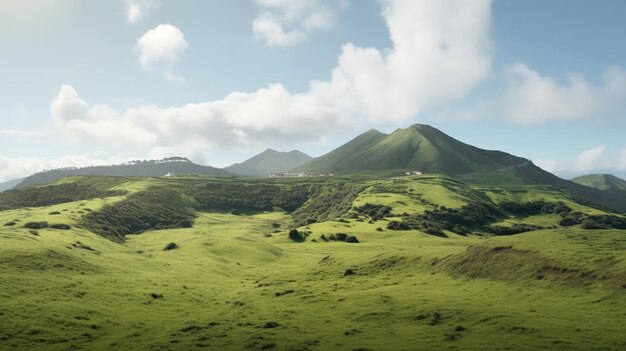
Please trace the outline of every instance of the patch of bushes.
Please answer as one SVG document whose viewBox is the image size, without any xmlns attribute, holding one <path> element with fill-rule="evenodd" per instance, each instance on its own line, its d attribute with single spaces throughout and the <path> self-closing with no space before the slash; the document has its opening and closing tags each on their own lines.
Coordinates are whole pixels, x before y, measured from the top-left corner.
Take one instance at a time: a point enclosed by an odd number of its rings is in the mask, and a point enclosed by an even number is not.
<svg viewBox="0 0 626 351">
<path fill-rule="evenodd" d="M 511 235 L 538 230 L 544 229 L 544 227 L 536 225 L 524 224 L 520 224 L 516 223 L 511 226 L 498 226 L 494 225 L 486 226 L 482 229 L 486 232 L 496 235 Z"/>
<path fill-rule="evenodd" d="M 357 213 L 369 216 L 372 221 L 377 221 L 386 217 L 390 216 L 392 208 L 388 206 L 377 204 L 373 204 L 367 203 L 358 207 L 356 206 L 352 209 Z"/>
<path fill-rule="evenodd" d="M 393 220 L 395 221 L 390 221 L 387 225 L 387 229 L 394 230 L 410 230 L 411 228 L 408 224 L 402 221 L 397 221 Z"/>
<path fill-rule="evenodd" d="M 76 182 L 66 183 L 61 184 L 10 190 L 0 193 L 0 210 L 5 210 L 26 207 L 41 207 L 76 201 L 85 200 L 96 198 L 113 196 L 125 194 L 125 192 L 121 191 L 100 190 L 93 185 Z"/>
<path fill-rule="evenodd" d="M 360 242 L 356 236 L 352 236 L 344 233 L 336 233 L 334 234 L 330 234 L 328 235 L 322 234 L 319 239 L 322 241 L 326 242 L 333 241 L 340 241 L 350 243 L 358 243 Z"/>
<path fill-rule="evenodd" d="M 79 224 L 83 228 L 112 240 L 120 242 L 124 240 L 124 236 L 130 234 L 139 234 L 149 230 L 180 228 L 188 228 L 192 226 L 196 215 L 181 198 L 179 194 L 172 190 L 164 188 L 153 187 L 143 191 L 131 194 L 125 199 L 110 205 L 104 206 L 101 210 L 88 213 L 84 216 Z"/>
<path fill-rule="evenodd" d="M 238 210 L 261 211 L 272 211 L 274 207 L 278 207 L 288 212 L 292 212 L 303 205 L 307 201 L 309 194 L 307 187 L 303 185 L 288 186 L 286 185 L 281 186 L 277 185 L 258 183 L 248 184 L 240 182 L 212 182 L 193 188 L 189 194 L 202 210 L 229 210 L 234 209 Z"/>
<path fill-rule="evenodd" d="M 561 202 L 551 203 L 539 200 L 541 201 L 523 202 L 505 202 L 500 204 L 499 207 L 502 211 L 520 216 L 530 216 L 546 214 L 557 214 L 564 216 L 573 210 Z"/>
<path fill-rule="evenodd" d="M 38 230 L 43 229 L 48 227 L 48 222 L 44 221 L 40 221 L 42 222 L 28 222 L 24 224 L 24 228 Z"/>
<path fill-rule="evenodd" d="M 293 213 L 294 222 L 298 226 L 306 225 L 308 219 L 314 219 L 318 222 L 323 222 L 335 219 L 340 217 L 347 213 L 351 208 L 353 202 L 361 191 L 363 190 L 363 186 L 359 186 L 349 183 L 330 183 L 322 185 L 315 185 L 311 187 L 309 199 L 304 205 Z"/>
<path fill-rule="evenodd" d="M 11 221 L 4 224 L 5 227 L 14 226 L 17 224 L 15 221 Z"/>
<path fill-rule="evenodd" d="M 53 211 L 48 214 L 50 215 L 59 215 L 62 213 L 58 211 Z"/>
</svg>

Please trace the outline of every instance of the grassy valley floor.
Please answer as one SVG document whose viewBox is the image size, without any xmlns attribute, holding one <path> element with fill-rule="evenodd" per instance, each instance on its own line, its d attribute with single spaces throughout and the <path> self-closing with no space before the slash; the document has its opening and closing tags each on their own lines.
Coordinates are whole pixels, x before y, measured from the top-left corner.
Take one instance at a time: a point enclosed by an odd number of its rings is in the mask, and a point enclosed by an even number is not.
<svg viewBox="0 0 626 351">
<path fill-rule="evenodd" d="M 626 350 L 626 232 L 622 230 L 586 230 L 576 227 L 543 229 L 511 236 L 459 235 L 446 231 L 446 238 L 414 230 L 391 231 L 385 227 L 392 217 L 370 223 L 355 216 L 300 226 L 299 231 L 309 233 L 306 242 L 294 242 L 286 235 L 293 218 L 282 211 L 259 211 L 240 215 L 199 210 L 193 227 L 149 231 L 129 236 L 120 244 L 75 226 L 83 215 L 122 200 L 119 195 L 34 208 L 22 208 L 0 211 L 0 224 L 17 220 L 16 226 L 0 226 L 0 350 L 451 350 Z M 490 193 L 469 188 L 453 189 L 426 179 L 403 182 L 414 191 L 383 192 L 372 184 L 353 201 L 355 205 L 374 202 L 389 204 L 394 217 L 410 209 L 421 213 L 432 201 L 459 207 L 472 197 Z M 71 230 L 22 228 L 24 223 L 34 220 L 72 224 Z M 321 234 L 344 233 L 357 236 L 359 243 L 320 240 Z M 554 214 L 506 220 L 548 224 L 554 223 Z M 524 196 L 535 199 L 559 196 L 541 189 L 529 189 Z M 133 182 L 116 187 L 140 191 L 145 181 Z M 582 211 L 600 211 L 572 203 Z M 163 250 L 172 241 L 178 248 Z"/>
</svg>

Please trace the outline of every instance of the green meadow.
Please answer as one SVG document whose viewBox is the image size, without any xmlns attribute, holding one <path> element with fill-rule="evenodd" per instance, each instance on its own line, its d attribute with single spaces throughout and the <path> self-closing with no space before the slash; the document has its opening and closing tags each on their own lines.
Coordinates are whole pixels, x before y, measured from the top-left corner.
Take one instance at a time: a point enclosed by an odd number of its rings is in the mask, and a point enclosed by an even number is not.
<svg viewBox="0 0 626 351">
<path fill-rule="evenodd" d="M 548 350 L 625 350 L 626 346 L 626 230 L 620 229 L 622 216 L 580 203 L 568 194 L 548 186 L 471 186 L 446 177 L 432 175 L 396 178 L 349 177 L 271 180 L 195 177 L 145 178 L 80 177 L 61 180 L 54 184 L 0 194 L 0 350 Z M 511 204 L 539 204 L 540 210 L 515 207 Z M 515 227 L 522 232 L 512 235 L 494 235 Z M 450 218 L 450 227 L 431 218 Z M 407 223 L 407 227 L 393 230 L 393 223 Z M 344 237 L 355 237 L 357 242 L 347 242 Z M 474 214 L 475 207 L 488 212 Z"/>
</svg>

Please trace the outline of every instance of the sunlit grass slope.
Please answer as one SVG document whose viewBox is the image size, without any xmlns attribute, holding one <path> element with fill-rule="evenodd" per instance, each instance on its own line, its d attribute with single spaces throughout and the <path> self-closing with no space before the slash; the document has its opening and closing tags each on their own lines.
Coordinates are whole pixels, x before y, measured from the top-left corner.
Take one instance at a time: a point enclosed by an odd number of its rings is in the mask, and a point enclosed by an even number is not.
<svg viewBox="0 0 626 351">
<path fill-rule="evenodd" d="M 450 350 L 626 350 L 623 322 L 626 318 L 626 230 L 585 230 L 579 225 L 559 226 L 559 214 L 509 215 L 502 218 L 503 223 L 529 222 L 548 228 L 510 236 L 494 236 L 477 229 L 465 237 L 445 230 L 446 238 L 415 230 L 388 230 L 386 224 L 445 207 L 455 209 L 477 203 L 496 207 L 505 202 L 529 203 L 533 201 L 560 202 L 586 215 L 603 215 L 602 211 L 576 203 L 570 195 L 544 187 L 471 187 L 447 177 L 428 176 L 410 178 L 261 181 L 243 181 L 197 177 L 163 178 L 75 178 L 64 180 L 117 191 L 116 196 L 67 202 L 41 207 L 23 207 L 0 212 L 0 350 Z M 156 230 L 124 235 L 124 241 L 116 242 L 80 228 L 84 217 L 120 203 L 135 194 L 160 187 L 175 191 L 196 215 L 192 228 Z M 206 211 L 194 204 L 195 194 L 209 182 L 240 182 L 231 189 L 265 183 L 261 196 L 271 194 L 270 203 L 284 201 L 284 194 L 272 186 L 292 188 L 305 184 L 315 187 L 301 212 L 250 209 Z M 288 235 L 298 218 L 319 218 L 341 212 L 344 205 L 324 208 L 315 195 L 327 200 L 332 187 L 347 187 L 353 205 L 336 217 L 299 226 L 298 231 L 307 235 L 305 242 L 294 242 Z M 366 204 L 389 206 L 390 214 L 374 221 L 357 209 Z M 51 224 L 68 224 L 71 229 L 24 229 L 25 223 L 46 221 Z M 320 238 L 339 234 L 357 236 L 359 244 Z"/>
</svg>

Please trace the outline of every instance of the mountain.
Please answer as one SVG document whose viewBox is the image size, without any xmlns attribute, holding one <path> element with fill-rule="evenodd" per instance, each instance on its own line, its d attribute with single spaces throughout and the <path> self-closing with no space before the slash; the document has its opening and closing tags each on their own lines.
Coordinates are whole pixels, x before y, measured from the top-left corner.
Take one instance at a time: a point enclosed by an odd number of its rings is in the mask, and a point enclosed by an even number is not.
<svg viewBox="0 0 626 351">
<path fill-rule="evenodd" d="M 589 202 L 602 205 L 613 210 L 626 212 L 626 190 L 618 190 L 610 192 L 603 191 L 562 179 L 534 165 L 530 160 L 499 151 L 485 150 L 463 143 L 428 125 L 416 124 L 404 129 L 398 129 L 389 135 L 373 130 L 368 131 L 336 149 L 305 164 L 293 171 L 308 172 L 329 172 L 341 174 L 399 175 L 409 171 L 443 174 L 470 183 L 501 185 L 527 184 L 550 185 L 584 197 Z"/>
<path fill-rule="evenodd" d="M 498 151 L 483 150 L 463 143 L 428 125 L 415 124 L 405 129 L 398 129 L 389 135 L 373 130 L 364 133 L 342 146 L 324 155 L 309 162 L 297 170 L 309 172 L 331 172 L 341 174 L 368 173 L 386 173 L 390 174 L 408 171 L 418 171 L 456 176 L 500 170 L 508 170 L 529 165 L 531 161 Z"/>
<path fill-rule="evenodd" d="M 313 158 L 297 150 L 295 150 L 288 152 L 281 152 L 271 149 L 267 149 L 261 153 L 241 163 L 236 163 L 224 169 L 228 171 L 241 176 L 261 177 L 266 177 L 273 172 L 284 172 L 300 166 L 311 160 Z"/>
<path fill-rule="evenodd" d="M 618 177 L 608 174 L 588 174 L 590 175 L 585 175 L 572 179 L 571 181 L 579 184 L 598 189 L 603 190 L 626 190 L 626 181 Z"/>
<path fill-rule="evenodd" d="M 23 178 L 19 178 L 21 179 L 16 179 L 1 183 L 0 184 L 0 192 L 12 189 L 25 179 Z"/>
<path fill-rule="evenodd" d="M 79 168 L 64 168 L 40 172 L 26 178 L 18 184 L 15 188 L 19 189 L 28 187 L 39 184 L 45 184 L 65 177 L 74 176 L 90 175 L 111 176 L 133 176 L 154 177 L 163 176 L 168 174 L 187 175 L 207 175 L 224 176 L 233 175 L 230 172 L 220 169 L 208 166 L 204 166 L 196 164 L 185 158 L 177 157 L 172 157 L 159 160 L 137 161 L 133 161 L 119 165 L 99 166 L 95 166 Z"/>
</svg>

